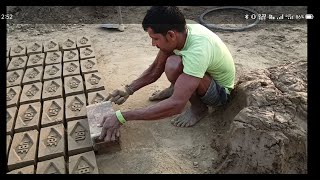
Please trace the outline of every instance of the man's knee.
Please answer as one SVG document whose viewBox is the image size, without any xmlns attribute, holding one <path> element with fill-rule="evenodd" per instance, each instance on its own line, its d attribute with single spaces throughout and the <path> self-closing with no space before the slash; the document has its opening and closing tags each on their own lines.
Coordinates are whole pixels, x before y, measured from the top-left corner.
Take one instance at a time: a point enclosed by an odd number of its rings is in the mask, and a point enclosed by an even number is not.
<svg viewBox="0 0 320 180">
<path fill-rule="evenodd" d="M 165 72 L 167 77 L 170 82 L 174 83 L 179 76 L 182 72 L 183 68 L 182 61 L 181 57 L 176 55 L 172 55 L 167 58 L 167 59 L 165 67 Z"/>
</svg>

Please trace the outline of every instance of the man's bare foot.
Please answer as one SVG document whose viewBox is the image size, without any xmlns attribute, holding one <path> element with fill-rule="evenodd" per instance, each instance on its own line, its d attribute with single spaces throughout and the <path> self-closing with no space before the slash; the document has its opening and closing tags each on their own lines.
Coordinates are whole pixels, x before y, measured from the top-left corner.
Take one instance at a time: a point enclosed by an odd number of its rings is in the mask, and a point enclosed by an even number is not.
<svg viewBox="0 0 320 180">
<path fill-rule="evenodd" d="M 205 108 L 201 110 L 197 110 L 196 112 L 190 108 L 183 112 L 185 113 L 179 115 L 179 116 L 172 120 L 171 119 L 171 123 L 175 126 L 180 127 L 190 127 L 194 125 L 199 121 L 205 117 L 208 113 L 208 108 Z"/>
<path fill-rule="evenodd" d="M 150 101 L 154 101 L 166 99 L 170 97 L 173 93 L 174 88 L 173 88 L 172 84 L 171 86 L 161 91 L 159 91 L 159 90 L 153 93 L 149 98 Z"/>
</svg>

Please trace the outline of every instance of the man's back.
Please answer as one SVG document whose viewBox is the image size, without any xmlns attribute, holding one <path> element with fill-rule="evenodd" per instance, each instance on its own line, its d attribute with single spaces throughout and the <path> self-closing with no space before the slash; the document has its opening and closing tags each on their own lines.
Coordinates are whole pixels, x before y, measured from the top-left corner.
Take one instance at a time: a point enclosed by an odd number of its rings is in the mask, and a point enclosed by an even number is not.
<svg viewBox="0 0 320 180">
<path fill-rule="evenodd" d="M 230 52 L 226 46 L 218 36 L 210 30 L 194 21 L 187 20 L 187 24 L 188 32 L 186 41 L 184 46 L 182 50 L 174 50 L 174 54 L 182 56 L 184 68 L 183 72 L 192 76 L 202 78 L 206 72 L 210 74 L 214 79 L 218 83 L 226 88 L 233 89 L 235 76 L 235 68 L 233 59 Z"/>
</svg>

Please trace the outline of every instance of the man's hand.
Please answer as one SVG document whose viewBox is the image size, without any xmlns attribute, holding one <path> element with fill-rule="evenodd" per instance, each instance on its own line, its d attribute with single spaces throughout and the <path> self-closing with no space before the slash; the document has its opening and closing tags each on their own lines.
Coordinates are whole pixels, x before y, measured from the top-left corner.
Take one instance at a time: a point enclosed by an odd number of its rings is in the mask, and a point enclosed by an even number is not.
<svg viewBox="0 0 320 180">
<path fill-rule="evenodd" d="M 118 90 L 118 89 L 113 91 L 113 92 L 109 94 L 107 98 L 104 100 L 110 100 L 110 101 L 115 103 L 116 104 L 120 105 L 124 103 L 128 98 L 129 96 L 133 94 L 133 92 L 129 86 L 125 86 L 124 90 Z"/>
<path fill-rule="evenodd" d="M 115 114 L 111 114 L 109 115 L 104 117 L 102 121 L 98 126 L 101 127 L 102 125 L 102 130 L 101 134 L 99 138 L 100 140 L 104 140 L 106 142 L 115 141 L 117 137 L 118 139 L 120 136 L 120 129 L 121 124 L 117 118 Z"/>
</svg>

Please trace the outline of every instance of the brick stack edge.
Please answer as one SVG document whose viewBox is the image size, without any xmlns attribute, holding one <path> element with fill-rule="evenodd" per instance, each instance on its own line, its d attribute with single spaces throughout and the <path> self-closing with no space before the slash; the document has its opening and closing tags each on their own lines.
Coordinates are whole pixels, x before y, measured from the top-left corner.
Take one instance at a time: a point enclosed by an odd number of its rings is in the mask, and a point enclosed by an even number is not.
<svg viewBox="0 0 320 180">
<path fill-rule="evenodd" d="M 92 42 L 88 36 L 80 36 L 75 38 L 71 37 L 59 42 L 53 39 L 43 42 L 32 42 L 28 44 L 19 44 L 7 48 L 7 134 L 7 174 L 99 174 L 87 116 L 86 106 L 90 104 L 101 102 L 106 95 L 104 90 L 103 81 L 99 82 L 102 78 L 98 71 L 96 57 Z M 86 88 L 85 76 L 90 77 L 92 86 L 90 90 Z"/>
</svg>

